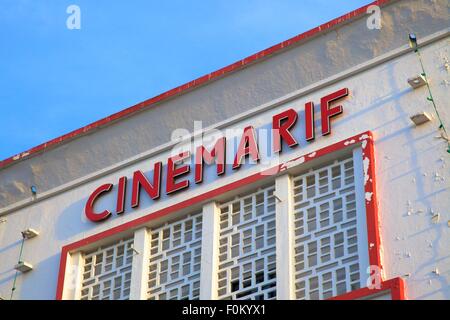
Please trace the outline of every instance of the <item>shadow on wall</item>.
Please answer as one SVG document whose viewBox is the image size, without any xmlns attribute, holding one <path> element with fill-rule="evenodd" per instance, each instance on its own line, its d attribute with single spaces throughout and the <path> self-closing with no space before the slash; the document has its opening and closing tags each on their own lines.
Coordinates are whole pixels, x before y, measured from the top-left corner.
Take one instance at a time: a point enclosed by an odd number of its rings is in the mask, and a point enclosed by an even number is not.
<svg viewBox="0 0 450 320">
<path fill-rule="evenodd" d="M 33 270 L 26 273 L 17 273 L 16 285 L 16 290 L 14 291 L 13 300 L 24 299 L 54 299 L 56 289 L 56 285 L 59 268 L 59 253 L 46 259 L 36 264 L 33 262 Z M 16 264 L 16 260 L 10 260 L 11 265 L 4 271 L 0 273 L 0 287 L 4 288 L 1 297 L 9 300 L 16 272 L 14 265 Z M 0 247 L 0 255 L 10 250 L 15 250 L 18 260 L 18 256 L 22 240 L 18 240 L 4 247 Z"/>
<path fill-rule="evenodd" d="M 88 232 L 99 226 L 102 222 L 93 222 L 87 219 L 85 215 L 85 206 L 89 198 L 90 194 L 86 194 L 86 196 L 72 203 L 62 210 L 56 221 L 55 230 L 57 240 L 63 241 L 65 246 L 69 240 L 76 236 L 79 241 L 84 237 L 83 233 Z M 111 214 L 107 221 L 120 217 L 115 213 L 118 188 L 118 176 L 116 181 L 114 177 L 104 183 L 112 183 L 113 187 L 110 192 L 104 193 L 96 199 L 94 208 L 95 212 L 101 212 L 105 210 L 110 210 Z M 167 196 L 163 191 L 165 186 L 162 178 L 161 185 L 161 195 L 159 199 L 153 201 L 145 192 L 141 186 L 140 194 L 139 209 L 144 208 L 151 210 L 152 204 L 156 201 L 163 201 L 171 196 Z M 127 181 L 125 200 L 125 212 L 119 216 L 123 217 L 138 210 L 131 208 L 131 195 L 133 180 L 132 178 Z M 154 163 L 148 160 L 148 164 L 141 169 L 152 184 L 153 170 L 146 170 L 146 168 L 153 168 Z M 92 192 L 102 184 L 97 182 L 88 193 Z M 162 174 L 164 175 L 168 167 L 162 166 Z M 194 182 L 190 180 L 190 184 L 193 186 Z"/>
<path fill-rule="evenodd" d="M 113 187 L 110 191 L 99 196 L 95 202 L 94 212 L 101 212 L 108 209 L 111 213 L 111 217 L 107 218 L 109 222 L 119 217 L 128 220 L 133 219 L 138 217 L 134 213 L 139 212 L 138 216 L 145 215 L 155 210 L 152 206 L 156 203 L 160 203 L 178 197 L 176 201 L 182 201 L 187 199 L 182 192 L 175 192 L 172 194 L 166 194 L 167 163 L 163 163 L 162 172 L 160 198 L 152 200 L 146 193 L 143 187 L 140 188 L 139 208 L 132 208 L 131 205 L 133 178 L 128 176 L 126 189 L 125 202 L 125 212 L 121 215 L 116 214 L 116 206 L 118 187 L 118 176 L 110 178 L 103 183 L 112 183 Z M 101 225 L 101 221 L 96 223 L 87 219 L 85 215 L 85 206 L 90 194 L 86 194 L 83 198 L 77 200 L 72 196 L 73 202 L 64 208 L 61 208 L 61 212 L 56 219 L 55 226 L 56 239 L 65 243 L 72 242 L 75 236 L 79 241 L 84 237 L 83 233 L 89 232 Z M 195 183 L 195 175 L 193 174 L 195 153 L 191 154 L 191 172 L 179 180 L 189 180 L 189 190 L 213 185 L 218 180 L 215 165 L 205 165 L 204 172 L 204 182 L 200 184 Z M 234 156 L 234 152 L 228 153 L 228 144 L 233 144 L 236 150 L 239 143 L 240 135 L 234 139 L 227 141 L 227 154 L 226 173 L 230 175 L 235 172 L 232 168 Z M 140 168 L 151 184 L 153 183 L 154 170 L 153 170 L 155 162 L 147 159 Z M 247 158 L 239 170 L 242 175 L 251 166 L 250 162 Z M 264 152 L 270 154 L 270 145 L 265 145 L 261 144 L 260 152 Z M 268 123 L 256 129 L 264 129 L 271 134 L 270 128 L 272 124 Z M 86 193 L 92 192 L 102 184 L 99 182 L 94 184 Z M 285 153 L 294 152 L 284 144 Z M 297 128 L 300 136 L 302 134 L 299 128 Z M 129 214 L 132 218 L 126 218 Z M 304 136 L 300 137 L 304 140 Z M 266 150 L 262 150 L 264 146 Z M 259 166 L 263 166 L 260 162 Z"/>
<path fill-rule="evenodd" d="M 88 232 L 99 226 L 102 223 L 89 221 L 85 215 L 85 206 L 90 195 L 90 193 L 102 184 L 100 182 L 93 185 L 92 190 L 88 190 L 86 196 L 80 199 L 75 201 L 62 210 L 57 219 L 55 227 L 55 232 L 57 239 L 64 242 L 64 245 L 68 244 L 69 239 L 78 236 L 76 240 L 80 240 L 84 237 L 83 233 Z M 96 199 L 94 208 L 95 212 L 101 212 L 108 209 L 113 215 L 107 219 L 114 219 L 120 216 L 115 213 L 118 188 L 118 178 L 111 177 L 106 183 L 112 183 L 113 187 L 110 192 L 104 193 Z M 155 201 L 163 201 L 173 195 L 167 196 L 163 191 L 165 188 L 164 179 L 161 180 L 161 195 L 159 199 L 155 200 L 150 199 L 145 193 L 144 189 L 141 186 L 140 195 L 139 208 L 149 208 L 150 211 Z M 121 214 L 120 217 L 123 217 L 128 214 L 132 214 L 136 209 L 131 208 L 131 195 L 133 180 L 129 178 L 127 182 L 125 201 L 125 213 Z M 154 162 L 149 161 L 143 166 L 142 170 L 151 183 L 153 182 L 153 168 Z M 166 165 L 162 166 L 162 174 L 164 175 L 167 169 Z M 190 181 L 191 186 L 195 186 L 194 181 Z M 193 179 L 192 174 L 189 179 Z M 152 168 L 150 171 L 146 169 Z"/>
<path fill-rule="evenodd" d="M 424 234 L 432 234 L 436 229 L 438 235 L 431 243 L 433 248 L 433 259 L 425 262 L 418 267 L 417 271 L 424 271 L 424 276 L 420 277 L 415 277 L 407 281 L 420 285 L 426 282 L 428 287 L 435 281 L 441 284 L 440 290 L 435 290 L 419 296 L 413 297 L 416 299 L 437 299 L 436 294 L 439 293 L 445 294 L 438 298 L 443 299 L 450 299 L 450 294 L 445 295 L 448 289 L 449 284 L 447 279 L 450 278 L 450 254 L 443 256 L 441 254 L 439 259 L 435 258 L 438 256 L 438 248 L 439 241 L 443 233 L 445 233 L 448 227 L 442 223 L 435 226 L 434 225 L 415 233 L 410 236 L 412 238 Z M 446 270 L 438 270 L 439 274 L 434 274 L 431 270 L 435 270 L 437 263 L 441 265 L 446 261 L 446 266 L 448 266 Z"/>
<path fill-rule="evenodd" d="M 23 274 L 19 273 L 16 286 L 17 293 L 14 297 L 17 299 L 35 299 L 40 300 L 51 299 L 55 299 L 59 268 L 60 253 L 55 255 L 51 256 L 35 265 L 33 270 L 28 273 Z"/>
<path fill-rule="evenodd" d="M 411 171 L 411 178 L 415 178 L 416 199 L 411 199 L 412 203 L 422 205 L 429 210 L 432 209 L 432 203 L 429 198 L 431 194 L 427 195 L 424 185 L 425 184 L 424 177 L 419 170 L 420 164 L 417 157 L 425 151 L 417 150 L 416 145 L 417 140 L 423 139 L 425 137 L 430 137 L 433 133 L 415 139 L 412 130 L 413 126 L 410 125 L 409 114 L 401 104 L 396 94 L 395 99 L 395 109 L 398 113 L 400 121 L 404 124 L 404 129 L 395 132 L 385 136 L 377 141 L 378 144 L 393 137 L 401 134 L 405 136 L 405 140 L 411 142 L 404 145 L 405 149 L 405 153 L 409 151 L 409 156 L 404 161 L 409 163 L 408 165 L 416 170 Z M 439 251 L 439 246 L 444 230 L 443 224 L 424 229 L 419 232 L 414 234 L 410 234 L 406 240 L 410 239 L 421 233 L 425 232 L 430 235 L 437 235 L 432 242 L 432 258 L 420 265 L 410 277 L 406 281 L 411 283 L 427 281 L 433 278 L 433 281 L 438 281 L 442 286 L 436 290 L 431 290 L 424 295 L 411 297 L 415 299 L 424 299 L 428 297 L 434 296 L 440 293 L 444 294 L 449 291 L 444 289 L 449 287 L 449 281 L 443 276 L 432 277 L 432 271 L 438 262 L 446 259 L 450 256 L 443 257 Z M 390 64 L 386 66 L 389 73 L 389 83 L 394 93 L 400 90 L 395 80 L 396 73 L 394 69 L 395 64 Z M 428 277 L 416 278 L 420 272 L 424 272 L 429 275 Z M 404 214 L 405 224 L 410 217 Z M 424 241 L 423 246 L 429 246 Z M 391 181 L 399 178 L 395 176 Z M 426 93 L 424 93 L 424 100 L 426 97 Z M 432 194 L 440 193 L 437 191 Z M 428 149 L 436 148 L 434 146 Z M 419 250 L 422 248 L 415 248 Z M 430 218 L 430 224 L 432 223 Z M 448 295 L 446 298 L 450 298 Z"/>
<path fill-rule="evenodd" d="M 4 287 L 10 290 L 12 289 L 13 283 L 14 278 L 16 270 L 15 271 L 14 266 L 16 262 L 16 260 L 12 260 L 11 263 L 10 268 L 8 268 L 4 271 L 0 273 L 0 287 Z M 18 259 L 18 257 L 20 246 L 22 240 L 19 240 L 3 247 L 0 247 L 0 256 L 4 256 L 7 251 L 15 249 L 14 250 L 18 252 L 17 253 L 17 258 L 14 259 Z M 3 291 L 1 295 L 1 297 L 5 299 L 9 299 L 11 291 L 8 292 Z"/>
<path fill-rule="evenodd" d="M 55 229 L 55 233 L 58 240 L 63 242 L 77 235 L 81 235 L 83 232 L 87 231 L 95 226 L 95 224 L 86 219 L 84 215 L 84 207 L 88 198 L 86 197 L 74 202 L 64 209 L 58 217 L 56 222 Z M 69 243 L 64 243 L 65 245 Z M 103 208 L 100 210 L 104 210 Z"/>
<path fill-rule="evenodd" d="M 5 287 L 5 289 L 1 294 L 0 296 L 4 299 L 10 299 L 11 290 L 13 285 L 13 282 L 15 274 L 15 270 L 12 268 L 4 272 L 0 273 L 0 287 Z M 8 291 L 6 291 L 6 290 L 10 290 Z"/>
<path fill-rule="evenodd" d="M 0 247 L 0 254 L 4 254 L 7 251 L 17 246 L 21 246 L 20 245 L 22 241 L 22 239 L 18 240 L 17 241 L 10 244 L 6 246 L 2 247 Z"/>
</svg>

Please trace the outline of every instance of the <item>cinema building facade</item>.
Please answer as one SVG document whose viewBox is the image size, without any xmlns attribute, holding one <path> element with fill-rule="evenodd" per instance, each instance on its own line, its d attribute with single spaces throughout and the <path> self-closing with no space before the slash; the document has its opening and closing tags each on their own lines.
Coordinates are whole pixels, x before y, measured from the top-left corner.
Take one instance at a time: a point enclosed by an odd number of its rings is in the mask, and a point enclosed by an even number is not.
<svg viewBox="0 0 450 320">
<path fill-rule="evenodd" d="M 9 299 L 33 299 L 421 299 L 450 299 L 450 262 L 450 196 L 447 142 L 429 95 L 428 84 L 443 125 L 450 125 L 449 94 L 449 21 L 447 0 L 378 1 L 382 17 L 381 29 L 367 28 L 367 6 L 231 65 L 2 162 L 0 170 L 0 297 Z M 426 73 L 425 77 L 416 53 L 408 43 L 408 34 L 415 32 Z"/>
</svg>

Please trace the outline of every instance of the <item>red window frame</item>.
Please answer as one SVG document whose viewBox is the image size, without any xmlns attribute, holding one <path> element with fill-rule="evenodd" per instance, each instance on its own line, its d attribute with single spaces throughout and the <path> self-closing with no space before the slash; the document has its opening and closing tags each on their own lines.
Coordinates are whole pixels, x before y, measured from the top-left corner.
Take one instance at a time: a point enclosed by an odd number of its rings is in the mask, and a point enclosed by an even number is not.
<svg viewBox="0 0 450 320">
<path fill-rule="evenodd" d="M 304 155 L 293 159 L 269 169 L 248 176 L 228 184 L 179 202 L 157 211 L 151 213 L 78 241 L 69 244 L 62 247 L 56 294 L 56 299 L 61 300 L 63 296 L 65 274 L 68 254 L 96 242 L 121 233 L 132 230 L 144 225 L 150 221 L 157 219 L 193 205 L 201 203 L 214 198 L 225 193 L 254 183 L 261 180 L 266 179 L 274 173 L 279 174 L 287 170 L 290 164 L 303 157 L 305 163 L 331 153 L 351 147 L 357 144 L 361 144 L 363 159 L 368 159 L 368 167 L 365 173 L 365 178 L 364 191 L 373 195 L 369 201 L 365 201 L 369 254 L 369 263 L 382 269 L 380 251 L 379 219 L 377 202 L 375 168 L 374 145 L 373 132 L 367 131 L 362 133 L 348 138 Z M 355 299 L 365 294 L 370 295 L 376 293 L 378 289 L 374 289 L 362 288 L 334 298 L 332 299 Z M 394 279 L 400 284 L 401 289 L 395 290 L 393 297 L 404 297 L 404 286 L 402 281 Z M 382 280 L 382 288 L 389 288 L 395 282 L 385 281 Z"/>
<path fill-rule="evenodd" d="M 382 281 L 379 288 L 370 289 L 366 287 L 356 290 L 328 299 L 329 300 L 355 300 L 365 298 L 369 298 L 376 295 L 381 294 L 389 293 L 392 300 L 406 300 L 406 289 L 405 282 L 402 278 L 398 277 L 386 281 Z"/>
</svg>

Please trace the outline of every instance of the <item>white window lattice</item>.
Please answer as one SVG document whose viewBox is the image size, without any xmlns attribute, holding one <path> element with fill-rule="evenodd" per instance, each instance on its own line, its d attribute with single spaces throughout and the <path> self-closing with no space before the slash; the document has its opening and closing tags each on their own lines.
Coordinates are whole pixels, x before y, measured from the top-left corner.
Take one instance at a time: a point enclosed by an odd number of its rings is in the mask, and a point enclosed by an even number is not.
<svg viewBox="0 0 450 320">
<path fill-rule="evenodd" d="M 81 290 L 81 300 L 125 300 L 129 299 L 131 279 L 131 273 L 133 253 L 132 244 L 133 246 L 133 238 L 129 239 L 123 240 L 115 244 L 109 246 L 101 247 L 90 253 L 84 254 L 83 260 L 84 260 L 82 285 Z"/>
<path fill-rule="evenodd" d="M 151 300 L 199 300 L 200 288 L 201 252 L 202 230 L 202 214 L 199 213 L 165 225 L 157 229 L 151 231 L 150 240 L 150 262 L 149 267 L 148 298 Z"/>
<path fill-rule="evenodd" d="M 251 194 L 241 197 L 220 206 L 219 262 L 218 285 L 218 299 L 247 299 L 264 300 L 276 298 L 275 213 L 274 185 Z"/>
<path fill-rule="evenodd" d="M 292 181 L 293 185 L 295 237 L 295 291 L 297 299 L 324 299 L 358 289 L 360 285 L 360 269 L 358 251 L 356 198 L 353 158 L 348 158 L 295 177 Z"/>
</svg>

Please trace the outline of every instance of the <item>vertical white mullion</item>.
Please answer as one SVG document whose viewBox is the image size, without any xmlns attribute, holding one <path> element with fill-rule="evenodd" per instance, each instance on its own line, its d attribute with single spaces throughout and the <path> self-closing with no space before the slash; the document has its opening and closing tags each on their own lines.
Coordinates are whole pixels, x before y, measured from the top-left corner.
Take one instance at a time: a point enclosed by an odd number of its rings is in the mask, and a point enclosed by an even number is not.
<svg viewBox="0 0 450 320">
<path fill-rule="evenodd" d="M 132 264 L 131 282 L 130 293 L 130 300 L 143 300 L 147 299 L 147 292 L 148 270 L 150 250 L 150 244 L 149 233 L 146 227 L 136 230 L 134 234 L 134 239 L 133 246 L 134 250 Z"/>
<path fill-rule="evenodd" d="M 369 265 L 369 255 L 366 212 L 365 201 L 364 174 L 362 151 L 361 146 L 353 150 L 354 177 L 357 217 L 357 235 L 358 251 L 360 271 L 360 283 L 361 287 L 366 287 L 369 274 L 367 272 Z"/>
<path fill-rule="evenodd" d="M 67 266 L 65 271 L 64 290 L 62 300 L 79 300 L 81 295 L 81 288 L 84 264 L 82 252 L 76 252 L 74 253 L 68 253 L 67 262 Z"/>
<path fill-rule="evenodd" d="M 200 276 L 200 300 L 213 300 L 217 299 L 218 262 L 218 258 L 219 218 L 219 208 L 215 202 L 209 202 L 203 206 L 202 229 L 201 269 Z"/>
<path fill-rule="evenodd" d="M 288 300 L 295 299 L 294 266 L 293 239 L 293 203 L 291 178 L 288 174 L 284 174 L 276 179 L 275 184 L 276 206 L 276 264 L 277 286 L 277 299 L 282 300 Z"/>
<path fill-rule="evenodd" d="M 74 264 L 75 264 L 75 268 L 77 269 L 77 274 L 75 282 L 74 296 L 73 299 L 76 300 L 80 300 L 81 296 L 81 292 L 84 269 L 84 259 L 83 254 L 82 252 L 78 252 L 73 255 L 71 259 Z"/>
</svg>

